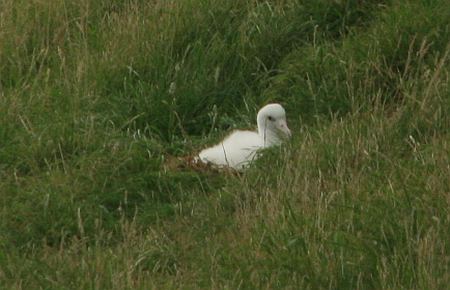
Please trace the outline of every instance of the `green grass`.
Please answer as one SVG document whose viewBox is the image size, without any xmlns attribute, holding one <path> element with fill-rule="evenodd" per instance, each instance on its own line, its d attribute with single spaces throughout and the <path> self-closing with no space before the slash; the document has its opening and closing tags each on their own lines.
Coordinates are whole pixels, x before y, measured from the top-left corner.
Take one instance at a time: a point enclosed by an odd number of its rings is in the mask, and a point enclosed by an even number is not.
<svg viewBox="0 0 450 290">
<path fill-rule="evenodd" d="M 0 4 L 0 289 L 446 289 L 450 283 L 450 116 L 450 11 L 446 0 L 424 1 L 237 1 L 219 0 L 159 1 L 116 0 L 48 1 L 2 0 Z M 223 137 L 232 128 L 254 126 L 257 108 L 274 101 L 284 104 L 294 139 L 279 148 L 269 149 L 244 175 L 190 170 L 167 165 L 175 158 L 190 155 Z"/>
</svg>

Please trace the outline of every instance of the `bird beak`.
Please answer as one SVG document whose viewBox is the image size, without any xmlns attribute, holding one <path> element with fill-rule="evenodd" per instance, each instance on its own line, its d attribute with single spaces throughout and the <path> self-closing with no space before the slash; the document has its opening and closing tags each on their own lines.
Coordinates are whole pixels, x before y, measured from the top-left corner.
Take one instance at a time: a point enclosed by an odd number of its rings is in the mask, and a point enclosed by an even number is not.
<svg viewBox="0 0 450 290">
<path fill-rule="evenodd" d="M 286 120 L 280 120 L 278 124 L 278 126 L 279 130 L 285 134 L 287 138 L 290 138 L 291 136 L 292 135 L 290 130 L 287 125 Z"/>
</svg>

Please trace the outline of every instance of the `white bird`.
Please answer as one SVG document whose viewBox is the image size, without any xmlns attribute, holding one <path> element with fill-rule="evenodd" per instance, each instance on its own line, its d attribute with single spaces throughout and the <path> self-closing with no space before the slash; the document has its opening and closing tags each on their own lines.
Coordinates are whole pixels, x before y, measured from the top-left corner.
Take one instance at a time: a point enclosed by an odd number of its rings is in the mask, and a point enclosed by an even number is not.
<svg viewBox="0 0 450 290">
<path fill-rule="evenodd" d="M 281 144 L 283 140 L 291 136 L 291 132 L 288 127 L 286 121 L 286 116 L 284 108 L 279 104 L 274 103 L 265 106 L 257 113 L 257 121 L 258 131 L 236 130 L 218 144 L 205 149 L 200 152 L 195 160 L 214 165 L 218 167 L 230 167 L 237 170 L 245 169 L 250 163 L 258 157 L 257 150 Z"/>
</svg>

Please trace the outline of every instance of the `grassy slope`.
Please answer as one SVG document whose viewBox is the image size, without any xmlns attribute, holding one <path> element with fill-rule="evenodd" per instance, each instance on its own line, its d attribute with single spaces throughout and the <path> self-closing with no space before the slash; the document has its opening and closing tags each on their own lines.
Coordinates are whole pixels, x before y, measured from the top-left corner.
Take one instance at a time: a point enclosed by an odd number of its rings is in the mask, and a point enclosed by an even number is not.
<svg viewBox="0 0 450 290">
<path fill-rule="evenodd" d="M 174 288 L 413 289 L 444 289 L 449 283 L 450 174 L 449 141 L 450 109 L 449 66 L 450 14 L 446 1 L 230 1 L 226 0 L 188 1 L 46 1 L 5 0 L 0 3 L 0 289 L 123 289 Z M 222 136 L 229 128 L 253 125 L 256 109 L 268 101 L 280 101 L 286 106 L 294 139 L 284 147 L 270 150 L 244 176 L 166 169 L 167 158 L 189 154 Z"/>
</svg>

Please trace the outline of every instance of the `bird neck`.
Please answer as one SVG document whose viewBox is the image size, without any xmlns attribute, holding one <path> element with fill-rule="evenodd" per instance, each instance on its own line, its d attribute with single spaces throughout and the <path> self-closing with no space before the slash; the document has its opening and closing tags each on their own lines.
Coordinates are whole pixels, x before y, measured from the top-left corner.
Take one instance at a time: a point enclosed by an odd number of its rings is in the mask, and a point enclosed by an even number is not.
<svg viewBox="0 0 450 290">
<path fill-rule="evenodd" d="M 268 147 L 281 144 L 281 140 L 277 134 L 277 133 L 263 125 L 259 125 L 258 128 L 258 132 L 260 136 L 263 141 L 263 147 Z"/>
</svg>

